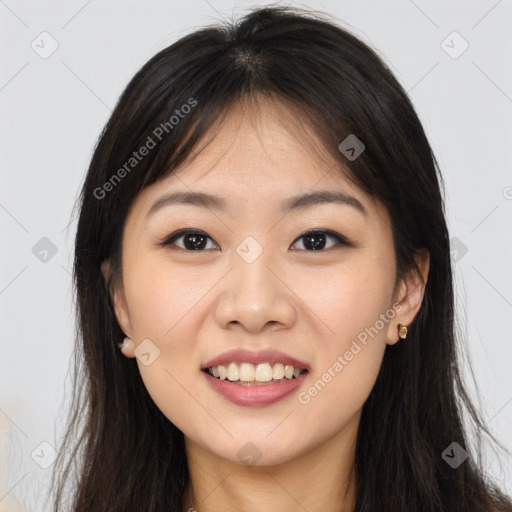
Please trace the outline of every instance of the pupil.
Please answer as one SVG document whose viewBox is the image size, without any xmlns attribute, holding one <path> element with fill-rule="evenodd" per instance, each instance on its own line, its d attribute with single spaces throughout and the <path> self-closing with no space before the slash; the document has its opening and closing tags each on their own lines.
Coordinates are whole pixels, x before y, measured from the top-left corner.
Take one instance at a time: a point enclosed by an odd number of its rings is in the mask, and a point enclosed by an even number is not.
<svg viewBox="0 0 512 512">
<path fill-rule="evenodd" d="M 305 239 L 305 246 L 307 247 L 308 242 L 312 242 L 312 248 L 314 250 L 321 249 L 326 246 L 325 245 L 325 235 L 320 233 L 314 233 L 316 234 L 311 234 L 306 236 Z M 316 242 L 318 243 L 313 242 L 316 237 L 320 238 L 320 242 Z"/>
<path fill-rule="evenodd" d="M 205 238 L 203 235 L 197 234 L 190 234 L 186 236 L 185 236 L 184 240 L 185 246 L 187 249 L 198 250 L 204 248 L 205 244 Z M 202 239 L 202 244 L 196 245 L 193 244 L 199 239 Z M 192 240 L 192 245 L 187 241 Z"/>
</svg>

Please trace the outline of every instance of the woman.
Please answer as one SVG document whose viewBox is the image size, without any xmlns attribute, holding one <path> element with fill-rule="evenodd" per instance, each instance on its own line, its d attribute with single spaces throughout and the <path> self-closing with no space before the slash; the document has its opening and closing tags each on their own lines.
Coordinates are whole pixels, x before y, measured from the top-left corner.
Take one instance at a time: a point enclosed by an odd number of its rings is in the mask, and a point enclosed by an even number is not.
<svg viewBox="0 0 512 512">
<path fill-rule="evenodd" d="M 407 94 L 375 52 L 345 30 L 316 15 L 283 7 L 254 10 L 233 26 L 209 27 L 184 37 L 152 58 L 128 84 L 99 140 L 82 189 L 74 268 L 79 320 L 74 406 L 64 444 L 74 455 L 58 476 L 56 511 L 62 510 L 63 494 L 74 461 L 77 474 L 70 510 L 77 511 L 360 511 L 511 511 L 512 501 L 486 479 L 471 451 L 462 422 L 462 403 L 479 432 L 489 433 L 469 400 L 459 374 L 454 327 L 454 304 L 449 242 L 436 160 Z"/>
</svg>

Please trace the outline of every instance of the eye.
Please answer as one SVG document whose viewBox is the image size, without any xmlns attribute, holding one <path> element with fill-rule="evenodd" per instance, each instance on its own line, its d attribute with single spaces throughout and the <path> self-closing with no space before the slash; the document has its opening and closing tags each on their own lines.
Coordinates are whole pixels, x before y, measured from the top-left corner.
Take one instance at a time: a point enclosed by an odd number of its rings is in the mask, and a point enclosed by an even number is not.
<svg viewBox="0 0 512 512">
<path fill-rule="evenodd" d="M 326 249 L 330 249 L 335 245 L 350 246 L 350 242 L 343 236 L 338 233 L 328 230 L 312 230 L 300 236 L 297 240 L 304 240 L 303 245 L 305 247 L 312 248 L 308 252 L 321 250 L 325 249 L 326 241 L 329 238 L 335 241 L 335 243 Z"/>
<path fill-rule="evenodd" d="M 200 251 L 205 249 L 206 239 L 212 240 L 207 234 L 201 231 L 197 230 L 189 230 L 181 230 L 171 235 L 158 245 L 164 246 L 168 246 L 174 244 L 176 240 L 183 239 L 184 241 L 184 246 L 178 248 L 190 251 Z"/>
<path fill-rule="evenodd" d="M 307 252 L 317 251 L 321 251 L 325 249 L 330 249 L 336 245 L 347 246 L 351 246 L 351 243 L 343 236 L 338 233 L 328 230 L 319 230 L 311 230 L 301 235 L 293 245 L 295 245 L 299 240 L 303 240 L 303 246 Z M 212 239 L 204 231 L 188 229 L 175 232 L 157 245 L 164 246 L 174 245 L 178 240 L 183 239 L 183 245 L 177 247 L 187 251 L 202 251 L 207 249 L 207 241 Z M 325 242 L 329 239 L 334 240 L 334 243 L 327 247 Z"/>
</svg>

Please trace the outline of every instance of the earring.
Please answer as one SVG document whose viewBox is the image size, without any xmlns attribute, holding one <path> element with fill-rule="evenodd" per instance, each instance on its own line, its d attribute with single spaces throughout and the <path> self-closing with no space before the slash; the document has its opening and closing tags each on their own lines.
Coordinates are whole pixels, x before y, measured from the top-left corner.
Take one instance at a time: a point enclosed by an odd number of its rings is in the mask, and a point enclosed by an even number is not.
<svg viewBox="0 0 512 512">
<path fill-rule="evenodd" d="M 405 339 L 408 331 L 407 326 L 400 323 L 398 323 L 397 327 L 399 336 L 401 339 Z"/>
<path fill-rule="evenodd" d="M 125 349 L 129 347 L 132 347 L 134 343 L 132 339 L 128 337 L 125 337 L 122 343 L 119 343 L 118 346 L 121 350 Z"/>
</svg>

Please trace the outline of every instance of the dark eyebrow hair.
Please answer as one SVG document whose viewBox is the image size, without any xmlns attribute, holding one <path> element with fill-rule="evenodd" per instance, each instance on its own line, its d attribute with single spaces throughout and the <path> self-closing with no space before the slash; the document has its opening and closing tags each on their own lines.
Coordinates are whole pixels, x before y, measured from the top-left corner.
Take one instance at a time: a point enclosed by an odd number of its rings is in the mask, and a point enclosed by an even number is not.
<svg viewBox="0 0 512 512">
<path fill-rule="evenodd" d="M 321 191 L 308 192 L 292 197 L 284 201 L 281 205 L 281 210 L 284 214 L 294 210 L 302 210 L 316 205 L 332 203 L 347 205 L 356 209 L 367 217 L 367 210 L 359 200 L 340 191 L 320 190 Z M 228 203 L 224 198 L 201 192 L 172 192 L 164 195 L 155 201 L 148 212 L 146 218 L 150 217 L 157 211 L 165 207 L 172 205 L 193 205 L 199 207 L 225 211 L 228 209 Z"/>
</svg>

